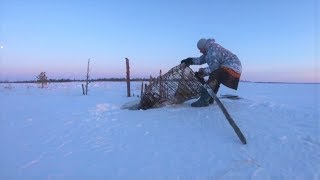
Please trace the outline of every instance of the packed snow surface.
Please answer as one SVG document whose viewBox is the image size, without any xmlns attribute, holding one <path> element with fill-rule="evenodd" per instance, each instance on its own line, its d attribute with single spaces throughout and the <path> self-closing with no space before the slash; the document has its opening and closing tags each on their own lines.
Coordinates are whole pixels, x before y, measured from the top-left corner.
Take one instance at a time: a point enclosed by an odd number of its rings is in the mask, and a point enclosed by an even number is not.
<svg viewBox="0 0 320 180">
<path fill-rule="evenodd" d="M 304 179 L 320 179 L 320 123 L 319 119 L 320 105 L 320 84 L 249 83 L 241 82 L 237 92 L 224 87 L 220 89 L 218 96 L 226 94 L 238 95 L 242 99 L 236 100 L 221 98 L 221 100 L 247 139 L 247 146 L 241 143 L 222 112 L 216 104 L 201 108 L 193 108 L 189 105 L 195 100 L 188 101 L 182 104 L 147 110 L 130 110 L 122 108 L 139 102 L 141 82 L 135 82 L 130 85 L 134 96 L 126 97 L 126 82 L 94 82 L 89 84 L 89 91 L 87 96 L 82 95 L 81 82 L 72 83 L 52 83 L 42 89 L 35 84 L 14 84 L 4 83 L 0 84 L 0 145 L 0 179 L 189 179 Z"/>
</svg>

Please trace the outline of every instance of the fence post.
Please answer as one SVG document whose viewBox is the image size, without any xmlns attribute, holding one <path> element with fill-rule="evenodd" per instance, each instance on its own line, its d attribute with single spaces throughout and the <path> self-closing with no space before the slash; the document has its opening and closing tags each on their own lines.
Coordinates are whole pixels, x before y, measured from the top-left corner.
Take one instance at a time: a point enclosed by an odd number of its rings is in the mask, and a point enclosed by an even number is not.
<svg viewBox="0 0 320 180">
<path fill-rule="evenodd" d="M 90 63 L 90 59 L 88 59 L 87 72 L 86 80 L 85 91 L 85 95 L 89 94 L 88 93 L 88 89 L 89 79 L 89 69 L 90 71 L 89 67 Z"/>
<path fill-rule="evenodd" d="M 163 86 L 162 77 L 162 70 L 160 70 L 159 77 L 159 93 L 161 98 L 163 98 L 164 94 Z"/>
<path fill-rule="evenodd" d="M 143 90 L 144 87 L 144 83 L 142 81 L 141 88 L 141 92 L 140 97 L 142 97 L 143 93 L 144 88 Z"/>
<path fill-rule="evenodd" d="M 126 59 L 126 74 L 127 88 L 127 97 L 131 97 L 130 86 L 130 74 L 129 59 L 128 58 L 124 58 Z"/>
</svg>

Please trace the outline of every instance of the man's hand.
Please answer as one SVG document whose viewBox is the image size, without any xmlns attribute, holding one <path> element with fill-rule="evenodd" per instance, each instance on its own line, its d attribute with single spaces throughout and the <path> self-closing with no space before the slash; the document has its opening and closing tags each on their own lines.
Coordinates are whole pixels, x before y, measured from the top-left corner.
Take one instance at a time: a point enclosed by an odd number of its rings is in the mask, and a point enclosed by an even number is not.
<svg viewBox="0 0 320 180">
<path fill-rule="evenodd" d="M 205 81 L 204 76 L 205 75 L 201 74 L 201 72 L 195 72 L 195 76 L 200 83 L 205 84 Z"/>
<path fill-rule="evenodd" d="M 200 78 L 204 78 L 206 76 L 205 73 L 205 69 L 203 68 L 199 68 L 198 72 L 195 73 L 196 76 Z"/>
<path fill-rule="evenodd" d="M 193 60 L 192 59 L 194 58 L 188 58 L 183 60 L 182 59 L 181 64 L 186 64 L 184 65 L 189 66 L 193 64 Z"/>
<path fill-rule="evenodd" d="M 198 72 L 195 72 L 195 76 L 198 80 L 200 83 L 205 84 L 205 81 L 204 77 L 206 76 L 205 73 L 205 69 L 203 68 L 199 68 Z"/>
</svg>

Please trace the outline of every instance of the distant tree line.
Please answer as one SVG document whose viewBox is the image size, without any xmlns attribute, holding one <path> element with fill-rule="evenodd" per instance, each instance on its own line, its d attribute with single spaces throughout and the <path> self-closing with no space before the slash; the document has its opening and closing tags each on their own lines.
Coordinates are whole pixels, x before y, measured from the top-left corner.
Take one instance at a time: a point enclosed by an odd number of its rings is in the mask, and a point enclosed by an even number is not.
<svg viewBox="0 0 320 180">
<path fill-rule="evenodd" d="M 54 83 L 71 82 L 83 82 L 86 80 L 74 79 L 67 79 L 63 78 L 61 79 L 47 79 L 46 83 Z M 126 78 L 98 78 L 96 79 L 90 79 L 90 82 L 100 82 L 104 81 L 121 82 L 125 82 L 126 80 Z M 6 81 L 0 81 L 0 83 L 38 83 L 39 81 L 39 79 L 35 80 L 31 80 L 13 81 L 4 80 Z M 132 78 L 131 81 L 147 81 L 150 79 L 148 78 Z"/>
</svg>

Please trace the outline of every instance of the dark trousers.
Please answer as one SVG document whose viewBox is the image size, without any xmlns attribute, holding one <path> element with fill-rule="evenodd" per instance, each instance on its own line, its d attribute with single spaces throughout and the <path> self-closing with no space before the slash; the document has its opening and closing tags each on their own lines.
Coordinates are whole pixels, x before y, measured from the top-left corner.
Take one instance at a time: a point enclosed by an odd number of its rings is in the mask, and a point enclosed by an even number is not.
<svg viewBox="0 0 320 180">
<path fill-rule="evenodd" d="M 211 73 L 207 82 L 205 82 L 204 78 L 197 77 L 198 79 L 202 84 L 207 83 L 213 90 L 216 95 L 220 87 L 220 84 L 222 84 L 232 89 L 233 89 L 237 90 L 240 78 L 240 74 L 229 68 L 223 67 L 221 67 L 216 70 L 212 72 Z"/>
</svg>

